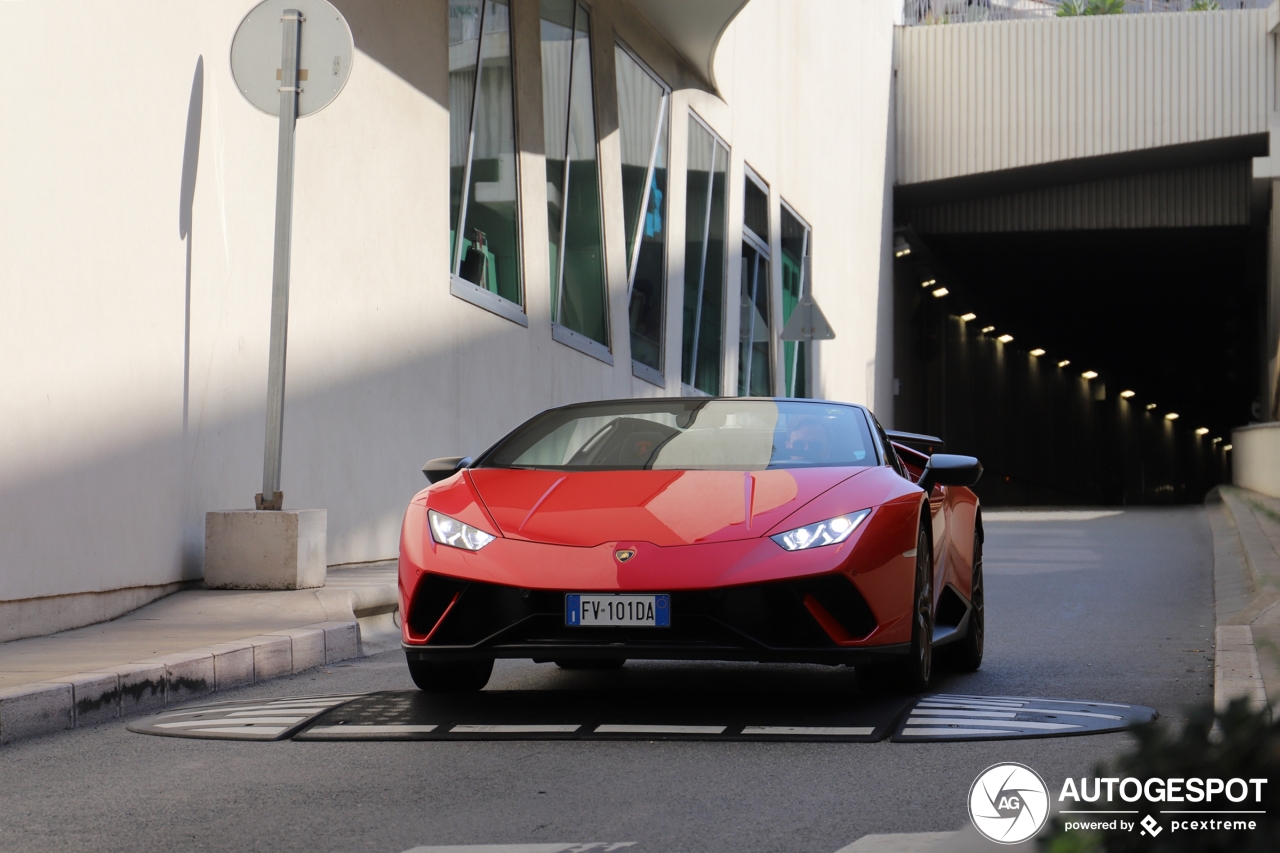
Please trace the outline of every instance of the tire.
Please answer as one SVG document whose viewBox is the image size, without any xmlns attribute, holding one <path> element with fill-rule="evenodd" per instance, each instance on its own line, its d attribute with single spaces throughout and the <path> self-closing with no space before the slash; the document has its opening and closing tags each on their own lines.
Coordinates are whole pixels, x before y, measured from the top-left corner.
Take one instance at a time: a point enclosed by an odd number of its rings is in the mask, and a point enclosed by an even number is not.
<svg viewBox="0 0 1280 853">
<path fill-rule="evenodd" d="M 554 661 L 557 667 L 566 670 L 591 670 L 600 671 L 621 669 L 626 662 L 624 658 L 609 658 L 605 659 L 566 659 Z"/>
<path fill-rule="evenodd" d="M 928 691 L 933 671 L 933 652 L 932 639 L 934 624 L 932 551 L 928 528 L 922 523 L 917 540 L 913 604 L 912 634 L 909 653 L 904 660 L 891 664 L 857 667 L 859 681 L 871 689 L 919 693 Z"/>
<path fill-rule="evenodd" d="M 985 593 L 982 565 L 982 541 L 980 531 L 975 529 L 973 548 L 973 577 L 971 591 L 971 607 L 968 632 L 963 638 L 951 647 L 950 664 L 956 671 L 971 672 L 978 670 L 981 665 L 983 657 L 985 633 L 984 599 Z"/>
<path fill-rule="evenodd" d="M 490 678 L 494 663 L 492 659 L 478 661 L 408 661 L 409 672 L 416 686 L 421 690 L 428 693 L 454 693 L 477 692 L 484 688 Z"/>
</svg>

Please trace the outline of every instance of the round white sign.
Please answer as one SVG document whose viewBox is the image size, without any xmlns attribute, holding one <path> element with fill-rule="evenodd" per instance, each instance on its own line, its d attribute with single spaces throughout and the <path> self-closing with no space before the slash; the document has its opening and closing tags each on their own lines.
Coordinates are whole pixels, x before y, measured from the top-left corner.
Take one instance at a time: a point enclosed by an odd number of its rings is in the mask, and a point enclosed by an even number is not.
<svg viewBox="0 0 1280 853">
<path fill-rule="evenodd" d="M 354 50 L 350 28 L 341 13 L 326 0 L 264 0 L 247 14 L 237 29 L 230 52 L 231 70 L 239 90 L 252 105 L 274 117 L 280 113 L 281 59 L 283 42 L 282 15 L 286 9 L 297 9 L 304 17 L 300 34 L 298 116 L 302 117 L 324 108 L 338 95 L 348 79 Z"/>
<path fill-rule="evenodd" d="M 1046 821 L 1049 810 L 1049 794 L 1043 779 L 1032 769 L 1019 763 L 1002 763 L 991 766 L 976 778 L 970 790 L 968 804 L 971 821 L 981 834 L 992 841 L 1003 844 L 1015 844 L 1029 839 L 1039 831 Z"/>
</svg>

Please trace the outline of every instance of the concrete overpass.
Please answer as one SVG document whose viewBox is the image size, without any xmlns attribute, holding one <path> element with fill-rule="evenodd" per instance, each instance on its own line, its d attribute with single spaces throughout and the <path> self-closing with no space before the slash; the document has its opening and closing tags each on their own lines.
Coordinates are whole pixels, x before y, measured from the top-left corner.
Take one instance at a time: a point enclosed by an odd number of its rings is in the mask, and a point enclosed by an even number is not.
<svg viewBox="0 0 1280 853">
<path fill-rule="evenodd" d="M 1003 461 L 1010 480 L 1041 478 L 1040 498 L 1152 499 L 1155 490 L 1195 489 L 1191 480 L 1211 481 L 1232 428 L 1251 420 L 1280 421 L 1280 263 L 1280 216 L 1272 215 L 1280 164 L 1272 130 L 1280 127 L 1276 88 L 1276 35 L 1280 6 L 1222 11 L 1019 19 L 899 28 L 895 64 L 896 141 L 895 224 L 916 251 L 898 262 L 898 358 L 903 387 L 925 389 L 922 399 L 899 398 L 897 420 L 997 443 L 984 452 Z M 1081 413 L 1068 437 L 1044 444 L 1048 423 L 1072 421 L 1066 412 L 1109 400 L 1106 426 Z M 963 397 L 984 396 L 1003 424 L 960 423 Z M 1090 496 L 1070 487 L 1106 479 L 1080 457 L 1109 471 L 1121 469 L 1120 482 Z M 1010 364 L 1026 375 L 1001 391 L 990 373 Z M 1169 460 L 1140 458 L 1153 440 L 1167 433 Z M 1055 455 L 1060 476 L 1033 472 Z M 954 318 L 970 311 L 981 315 L 973 327 Z M 1177 424 L 1159 417 L 1171 413 L 1196 420 Z M 950 291 L 945 298 L 927 298 L 941 285 Z M 1092 381 L 1078 376 L 1085 369 L 1102 373 Z M 1037 414 L 1026 408 L 1045 395 Z M 1018 343 L 993 339 L 1011 333 Z M 1043 440 L 1019 437 L 1029 429 Z"/>
</svg>

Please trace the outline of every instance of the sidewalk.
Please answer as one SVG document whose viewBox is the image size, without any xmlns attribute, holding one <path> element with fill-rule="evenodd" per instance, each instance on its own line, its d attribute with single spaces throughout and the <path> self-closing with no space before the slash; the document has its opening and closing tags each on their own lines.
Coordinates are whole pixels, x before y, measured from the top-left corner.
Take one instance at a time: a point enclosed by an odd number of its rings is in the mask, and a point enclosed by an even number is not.
<svg viewBox="0 0 1280 853">
<path fill-rule="evenodd" d="M 255 683 L 398 646 L 396 564 L 392 561 L 329 570 L 326 586 L 316 590 L 266 591 L 183 590 L 114 620 L 61 633 L 0 644 L 0 744 L 22 737 L 153 711 L 209 693 Z"/>
<path fill-rule="evenodd" d="M 1216 629 L 1215 678 L 1215 704 L 1222 708 L 1231 698 L 1246 696 L 1257 709 L 1265 706 L 1280 707 L 1280 500 L 1234 486 L 1219 486 L 1205 499 L 1213 532 Z"/>
</svg>

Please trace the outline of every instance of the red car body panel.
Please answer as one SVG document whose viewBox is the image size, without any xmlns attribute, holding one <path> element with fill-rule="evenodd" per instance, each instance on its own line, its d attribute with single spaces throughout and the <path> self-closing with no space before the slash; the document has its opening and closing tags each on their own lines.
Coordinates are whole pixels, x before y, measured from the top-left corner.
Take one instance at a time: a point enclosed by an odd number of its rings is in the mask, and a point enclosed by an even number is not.
<svg viewBox="0 0 1280 853">
<path fill-rule="evenodd" d="M 829 468 L 728 471 L 633 470 L 586 472 L 508 469 L 478 469 L 466 472 L 479 496 L 505 538 L 579 547 L 587 547 L 625 539 L 642 541 L 665 547 L 756 538 L 831 487 L 868 468 Z"/>
</svg>

